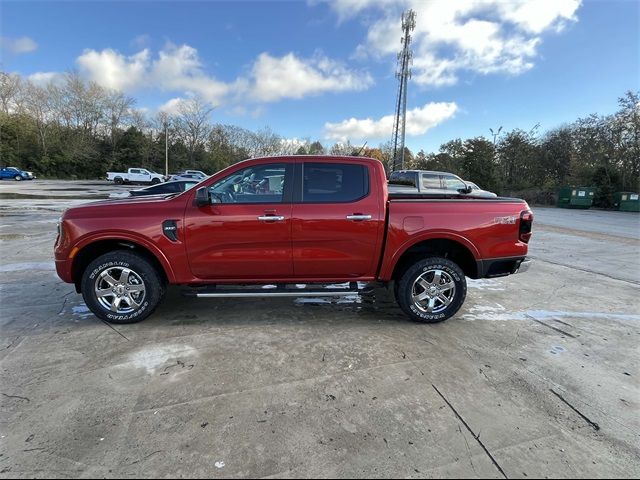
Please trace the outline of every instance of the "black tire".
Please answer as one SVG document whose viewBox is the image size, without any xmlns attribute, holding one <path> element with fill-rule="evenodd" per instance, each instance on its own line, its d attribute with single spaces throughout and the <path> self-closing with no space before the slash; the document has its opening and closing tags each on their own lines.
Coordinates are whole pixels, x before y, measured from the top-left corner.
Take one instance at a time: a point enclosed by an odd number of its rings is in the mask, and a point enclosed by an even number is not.
<svg viewBox="0 0 640 480">
<path fill-rule="evenodd" d="M 127 324 L 139 322 L 148 317 L 162 301 L 165 291 L 165 284 L 160 274 L 152 263 L 141 255 L 125 250 L 117 250 L 102 255 L 90 263 L 83 273 L 81 283 L 81 290 L 86 305 L 97 317 L 108 322 L 118 324 Z M 120 308 L 116 305 L 117 311 L 110 310 L 106 305 L 115 303 L 117 297 L 124 297 L 117 301 L 118 306 L 125 302 L 128 308 Z M 111 282 L 116 276 L 102 277 L 103 272 L 115 275 L 120 272 L 115 285 Z M 106 291 L 110 289 L 114 294 L 107 292 L 100 300 L 96 290 Z M 134 293 L 129 293 L 128 289 L 135 289 L 143 289 Z M 121 282 L 126 271 L 128 281 Z M 137 306 L 131 300 L 139 302 Z"/>
<path fill-rule="evenodd" d="M 22 176 L 18 175 L 17 175 L 14 177 L 15 181 L 20 181 L 22 180 Z"/>
<path fill-rule="evenodd" d="M 450 260 L 439 257 L 430 257 L 419 261 L 406 270 L 398 281 L 395 289 L 396 299 L 400 307 L 408 317 L 415 321 L 430 323 L 436 323 L 446 320 L 456 314 L 464 302 L 467 290 L 466 279 L 463 271 L 458 265 Z M 426 298 L 427 306 L 419 304 L 413 301 L 414 288 L 422 290 L 414 293 L 423 294 L 434 296 L 437 303 L 429 312 L 429 297 Z M 428 289 L 416 284 L 421 279 L 431 287 Z M 437 271 L 441 272 L 439 276 L 440 282 L 436 284 L 436 276 Z M 451 303 L 446 304 L 440 298 L 444 298 Z M 453 284 L 452 288 L 446 288 L 448 284 Z"/>
<path fill-rule="evenodd" d="M 161 180 L 157 178 L 153 178 L 151 182 L 152 185 L 155 185 L 161 183 Z"/>
<path fill-rule="evenodd" d="M 115 177 L 114 179 L 114 183 L 117 185 L 122 185 L 124 182 L 122 178 L 120 177 Z"/>
</svg>

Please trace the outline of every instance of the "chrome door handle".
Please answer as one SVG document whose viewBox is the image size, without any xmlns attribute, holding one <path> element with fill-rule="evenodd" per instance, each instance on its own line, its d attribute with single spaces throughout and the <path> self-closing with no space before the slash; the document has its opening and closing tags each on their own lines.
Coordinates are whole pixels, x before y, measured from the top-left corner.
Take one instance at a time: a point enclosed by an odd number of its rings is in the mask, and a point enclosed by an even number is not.
<svg viewBox="0 0 640 480">
<path fill-rule="evenodd" d="M 353 215 L 349 215 L 346 217 L 348 220 L 357 221 L 371 220 L 372 216 L 371 215 L 355 214 Z"/>
<path fill-rule="evenodd" d="M 257 217 L 259 221 L 272 222 L 278 221 L 282 221 L 286 218 L 284 216 L 280 216 L 271 215 L 267 216 L 259 216 Z"/>
</svg>

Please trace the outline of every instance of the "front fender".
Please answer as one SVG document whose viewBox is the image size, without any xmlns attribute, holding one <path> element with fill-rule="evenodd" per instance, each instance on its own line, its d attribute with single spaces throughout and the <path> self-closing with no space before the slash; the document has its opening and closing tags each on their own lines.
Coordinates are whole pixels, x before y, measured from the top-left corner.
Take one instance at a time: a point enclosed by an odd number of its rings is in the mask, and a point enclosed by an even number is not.
<svg viewBox="0 0 640 480">
<path fill-rule="evenodd" d="M 164 253 L 155 244 L 145 237 L 135 232 L 116 230 L 111 230 L 93 234 L 89 234 L 79 239 L 72 248 L 72 251 L 77 248 L 76 252 L 78 253 L 90 245 L 100 241 L 121 241 L 135 244 L 149 251 L 158 261 L 164 270 L 170 283 L 174 282 L 176 277 L 173 267 Z M 78 258 L 76 254 L 73 258 Z"/>
</svg>

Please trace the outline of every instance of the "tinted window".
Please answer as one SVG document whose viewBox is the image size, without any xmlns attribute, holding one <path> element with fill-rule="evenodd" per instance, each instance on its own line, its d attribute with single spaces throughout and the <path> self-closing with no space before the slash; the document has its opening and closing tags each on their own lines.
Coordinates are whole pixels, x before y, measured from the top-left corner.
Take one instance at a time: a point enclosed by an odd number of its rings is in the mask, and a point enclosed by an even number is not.
<svg viewBox="0 0 640 480">
<path fill-rule="evenodd" d="M 444 183 L 447 190 L 452 190 L 456 191 L 460 189 L 465 189 L 466 187 L 463 181 L 456 177 L 451 175 L 443 176 Z"/>
<path fill-rule="evenodd" d="M 132 169 L 130 170 L 131 174 L 139 174 L 140 172 L 140 170 L 138 169 Z"/>
<path fill-rule="evenodd" d="M 278 203 L 282 202 L 285 183 L 286 164 L 270 164 L 251 167 L 233 173 L 212 185 L 210 189 L 214 203 Z"/>
<path fill-rule="evenodd" d="M 422 184 L 425 189 L 442 189 L 439 175 L 435 174 L 430 174 L 426 173 L 422 175 Z"/>
<path fill-rule="evenodd" d="M 322 163 L 305 163 L 303 169 L 303 183 L 302 202 L 307 203 L 327 203 L 338 202 L 342 203 L 355 201 L 366 196 L 369 190 L 368 177 L 368 170 L 365 165 Z"/>
<path fill-rule="evenodd" d="M 389 183 L 395 185 L 400 185 L 413 187 L 417 188 L 416 181 L 416 176 L 414 173 L 406 172 L 392 172 L 389 178 Z"/>
</svg>

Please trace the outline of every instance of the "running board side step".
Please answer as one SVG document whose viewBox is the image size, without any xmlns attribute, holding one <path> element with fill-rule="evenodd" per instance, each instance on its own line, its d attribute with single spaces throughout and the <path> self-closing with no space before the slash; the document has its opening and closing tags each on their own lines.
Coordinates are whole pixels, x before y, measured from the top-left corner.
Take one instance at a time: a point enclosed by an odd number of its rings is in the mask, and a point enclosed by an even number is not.
<svg viewBox="0 0 640 480">
<path fill-rule="evenodd" d="M 203 298 L 251 298 L 284 297 L 338 297 L 371 293 L 374 287 L 369 284 L 364 285 L 364 288 L 360 288 L 356 282 L 350 282 L 349 287 L 341 288 L 330 287 L 328 288 L 318 288 L 318 285 L 314 285 L 315 289 L 305 288 L 291 287 L 287 285 L 280 285 L 268 286 L 271 288 L 245 288 L 241 287 L 229 288 L 226 286 L 216 286 L 192 287 L 183 291 L 183 295 L 192 297 Z"/>
</svg>

